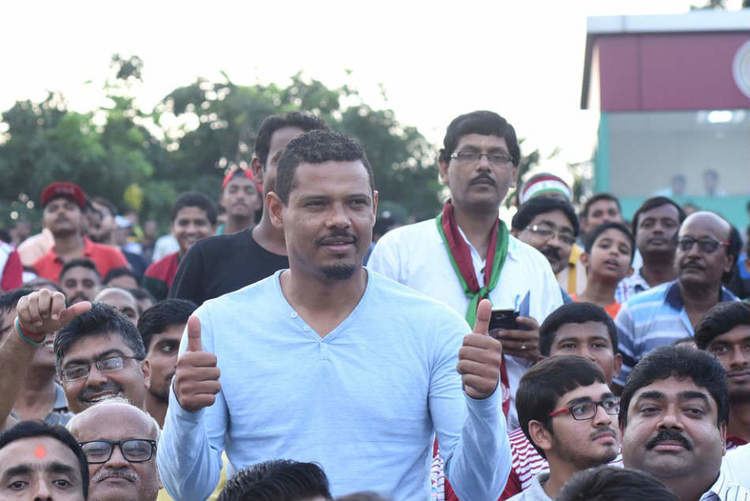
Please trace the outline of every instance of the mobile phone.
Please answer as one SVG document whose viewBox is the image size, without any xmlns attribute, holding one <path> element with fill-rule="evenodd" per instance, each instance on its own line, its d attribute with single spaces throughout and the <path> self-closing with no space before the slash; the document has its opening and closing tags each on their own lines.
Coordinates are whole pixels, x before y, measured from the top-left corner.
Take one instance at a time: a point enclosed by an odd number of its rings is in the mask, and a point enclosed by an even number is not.
<svg viewBox="0 0 750 501">
<path fill-rule="evenodd" d="M 500 310 L 492 310 L 490 319 L 489 330 L 500 329 L 507 329 L 512 330 L 519 329 L 516 319 L 519 315 L 519 312 L 509 309 L 504 309 Z"/>
</svg>

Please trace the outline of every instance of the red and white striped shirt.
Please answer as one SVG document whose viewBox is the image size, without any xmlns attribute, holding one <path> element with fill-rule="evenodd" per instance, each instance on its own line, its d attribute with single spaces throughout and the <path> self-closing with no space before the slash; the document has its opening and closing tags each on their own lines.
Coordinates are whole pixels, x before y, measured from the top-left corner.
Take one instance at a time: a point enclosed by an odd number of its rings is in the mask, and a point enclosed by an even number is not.
<svg viewBox="0 0 750 501">
<path fill-rule="evenodd" d="M 505 500 L 522 491 L 527 489 L 531 484 L 535 476 L 544 471 L 549 469 L 548 463 L 538 452 L 524 434 L 520 427 L 509 434 L 509 438 L 512 457 L 511 472 L 500 500 Z"/>
</svg>

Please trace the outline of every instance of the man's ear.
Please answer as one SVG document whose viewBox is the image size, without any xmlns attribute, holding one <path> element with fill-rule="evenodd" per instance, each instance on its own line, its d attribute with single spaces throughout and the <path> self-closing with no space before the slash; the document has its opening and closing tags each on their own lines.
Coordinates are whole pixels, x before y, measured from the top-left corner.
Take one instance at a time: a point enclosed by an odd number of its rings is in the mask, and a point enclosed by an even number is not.
<svg viewBox="0 0 750 501">
<path fill-rule="evenodd" d="M 613 374 L 616 376 L 620 374 L 623 360 L 622 361 L 622 356 L 620 353 L 616 353 L 613 358 Z M 616 347 L 612 347 L 616 350 L 619 349 Z"/>
<path fill-rule="evenodd" d="M 724 273 L 728 273 L 732 270 L 734 263 L 737 260 L 730 254 L 726 254 L 725 252 L 725 262 L 723 270 L 724 270 Z"/>
<path fill-rule="evenodd" d="M 373 192 L 373 213 L 376 217 L 377 216 L 377 212 L 379 199 L 379 192 L 375 189 Z"/>
<path fill-rule="evenodd" d="M 726 452 L 726 443 L 727 429 L 727 425 L 728 424 L 724 423 L 720 425 L 719 424 L 719 428 L 722 446 L 722 457 Z"/>
<path fill-rule="evenodd" d="M 283 210 L 285 205 L 280 198 L 275 192 L 269 192 L 266 196 L 266 204 L 268 208 L 270 220 L 274 227 L 279 229 L 283 228 Z"/>
<path fill-rule="evenodd" d="M 588 268 L 590 255 L 586 252 L 584 251 L 579 255 L 579 259 L 582 264 L 583 264 L 585 268 Z"/>
<path fill-rule="evenodd" d="M 254 155 L 251 162 L 251 167 L 254 179 L 262 185 L 263 183 L 263 167 L 258 157 Z"/>
<path fill-rule="evenodd" d="M 541 422 L 534 420 L 529 420 L 528 427 L 529 436 L 533 444 L 545 451 L 549 450 L 552 446 L 552 433 L 544 427 L 544 426 Z"/>
<path fill-rule="evenodd" d="M 511 228 L 510 230 L 510 234 L 515 237 L 519 237 L 517 236 L 521 233 L 515 228 Z"/>
<path fill-rule="evenodd" d="M 144 376 L 144 384 L 147 389 L 150 389 L 151 379 L 151 373 L 150 360 L 146 359 L 141 362 L 141 369 Z"/>
</svg>

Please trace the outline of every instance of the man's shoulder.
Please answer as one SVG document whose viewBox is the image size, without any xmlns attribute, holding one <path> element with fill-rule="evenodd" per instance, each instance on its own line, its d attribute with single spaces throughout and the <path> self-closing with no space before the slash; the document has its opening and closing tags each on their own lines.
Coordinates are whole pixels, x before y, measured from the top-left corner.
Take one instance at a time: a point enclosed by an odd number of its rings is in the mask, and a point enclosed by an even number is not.
<svg viewBox="0 0 750 501">
<path fill-rule="evenodd" d="M 399 227 L 388 232 L 378 241 L 376 245 L 381 245 L 381 241 L 385 245 L 396 245 L 417 242 L 423 242 L 423 238 L 430 238 L 439 236 L 437 229 L 435 218 Z"/>
<path fill-rule="evenodd" d="M 428 307 L 448 311 L 453 315 L 460 316 L 449 307 L 443 303 L 411 287 L 398 282 L 379 272 L 368 269 L 368 273 L 370 277 L 370 285 L 367 286 L 372 288 L 373 292 L 385 301 L 391 302 L 399 304 L 401 308 L 404 306 L 413 306 Z"/>
<path fill-rule="evenodd" d="M 198 241 L 192 246 L 190 250 L 196 252 L 213 253 L 220 252 L 229 254 L 233 252 L 239 247 L 249 248 L 254 241 L 250 230 L 246 230 L 237 233 L 229 234 L 216 235 L 205 238 Z"/>
<path fill-rule="evenodd" d="M 233 308 L 241 306 L 245 308 L 256 303 L 262 304 L 275 294 L 281 297 L 280 286 L 277 286 L 278 276 L 281 271 L 277 271 L 272 275 L 233 291 L 224 294 L 217 297 L 206 300 L 200 308 L 206 310 L 226 307 Z"/>
<path fill-rule="evenodd" d="M 111 245 L 94 242 L 90 242 L 85 246 L 87 246 L 92 255 L 91 256 L 92 260 L 101 259 L 105 259 L 120 258 L 125 259 L 123 252 L 117 247 Z"/>
<path fill-rule="evenodd" d="M 669 290 L 677 282 L 668 282 L 656 286 L 636 294 L 629 298 L 623 306 L 623 309 L 636 309 L 646 307 L 657 307 L 663 303 Z"/>
<path fill-rule="evenodd" d="M 179 253 L 176 252 L 168 255 L 155 262 L 150 264 L 147 268 L 144 275 L 151 277 L 162 278 L 168 271 L 178 260 Z"/>
</svg>

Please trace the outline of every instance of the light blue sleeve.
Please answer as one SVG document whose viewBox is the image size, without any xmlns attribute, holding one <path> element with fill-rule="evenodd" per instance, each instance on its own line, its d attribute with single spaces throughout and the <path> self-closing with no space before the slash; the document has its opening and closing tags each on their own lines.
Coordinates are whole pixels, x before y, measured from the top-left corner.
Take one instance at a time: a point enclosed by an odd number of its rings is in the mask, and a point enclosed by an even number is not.
<svg viewBox="0 0 750 501">
<path fill-rule="evenodd" d="M 433 369 L 429 399 L 430 411 L 436 431 L 441 454 L 445 462 L 446 475 L 459 498 L 474 501 L 495 501 L 500 497 L 511 468 L 511 455 L 505 418 L 501 410 L 500 389 L 483 400 L 472 399 L 464 393 L 460 376 L 457 371 L 458 351 L 462 345 L 463 334 L 469 332 L 467 324 L 463 323 L 464 333 L 455 336 L 440 348 Z"/>
<path fill-rule="evenodd" d="M 162 483 L 171 497 L 183 501 L 203 501 L 210 495 L 218 483 L 222 466 L 221 454 L 224 448 L 224 438 L 228 421 L 227 405 L 222 392 L 218 392 L 214 405 L 196 412 L 185 411 L 179 404 L 173 389 L 171 389 L 167 414 L 157 450 L 157 465 Z M 207 314 L 199 311 L 201 320 L 201 334 L 204 351 L 213 351 L 213 340 L 210 322 L 205 321 Z M 184 332 L 180 347 L 180 354 L 186 350 L 187 337 Z"/>
<path fill-rule="evenodd" d="M 613 382 L 623 387 L 631 371 L 638 361 L 639 355 L 636 348 L 635 341 L 635 324 L 631 310 L 627 303 L 622 306 L 615 319 L 615 324 L 617 329 L 618 343 L 618 348 L 623 360 L 621 371 L 619 375 L 615 375 Z"/>
</svg>

